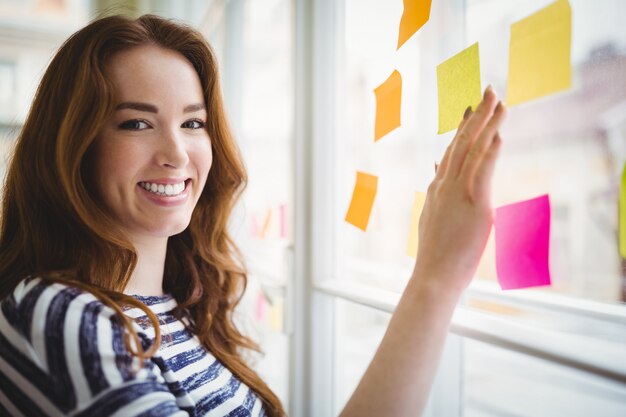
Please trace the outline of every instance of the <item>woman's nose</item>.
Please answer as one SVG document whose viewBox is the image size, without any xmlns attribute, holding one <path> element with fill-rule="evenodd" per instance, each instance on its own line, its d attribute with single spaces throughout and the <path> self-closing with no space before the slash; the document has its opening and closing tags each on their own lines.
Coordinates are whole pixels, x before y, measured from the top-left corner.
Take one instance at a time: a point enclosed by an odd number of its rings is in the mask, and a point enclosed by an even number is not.
<svg viewBox="0 0 626 417">
<path fill-rule="evenodd" d="M 185 167 L 189 161 L 189 157 L 183 135 L 184 134 L 173 129 L 171 130 L 164 131 L 159 139 L 159 147 L 156 156 L 158 165 L 177 169 Z"/>
</svg>

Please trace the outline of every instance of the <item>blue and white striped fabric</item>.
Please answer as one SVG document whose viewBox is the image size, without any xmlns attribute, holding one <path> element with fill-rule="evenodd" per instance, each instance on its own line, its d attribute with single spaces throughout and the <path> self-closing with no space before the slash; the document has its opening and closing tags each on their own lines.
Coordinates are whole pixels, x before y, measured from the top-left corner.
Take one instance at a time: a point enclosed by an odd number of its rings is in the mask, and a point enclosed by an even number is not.
<svg viewBox="0 0 626 417">
<path fill-rule="evenodd" d="M 38 278 L 29 278 L 21 282 L 13 293 L 0 302 L 0 416 L 78 416 L 101 417 L 221 416 L 242 417 L 264 415 L 261 401 L 252 391 L 211 355 L 171 312 L 177 305 L 174 297 L 137 297 L 156 313 L 161 323 L 162 343 L 158 353 L 142 366 L 125 348 L 123 327 L 111 308 L 105 306 L 92 295 L 76 288 L 56 283 L 50 284 Z M 124 313 L 135 319 L 142 343 L 146 345 L 154 338 L 154 332 L 144 312 L 133 307 Z"/>
</svg>

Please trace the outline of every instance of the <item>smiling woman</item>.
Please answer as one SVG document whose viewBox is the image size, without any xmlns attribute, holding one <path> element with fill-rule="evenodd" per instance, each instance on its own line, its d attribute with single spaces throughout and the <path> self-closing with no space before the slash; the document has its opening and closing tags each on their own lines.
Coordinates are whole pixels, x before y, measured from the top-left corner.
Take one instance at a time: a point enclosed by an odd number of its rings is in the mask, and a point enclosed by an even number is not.
<svg viewBox="0 0 626 417">
<path fill-rule="evenodd" d="M 278 399 L 241 357 L 241 349 L 257 346 L 236 330 L 231 315 L 247 282 L 226 226 L 232 208 L 247 179 L 224 115 L 215 59 L 206 41 L 195 30 L 151 15 L 136 20 L 115 16 L 98 19 L 72 36 L 60 49 L 45 73 L 10 163 L 3 204 L 0 250 L 0 402 L 0 415 L 169 415 L 182 414 L 284 415 Z"/>
</svg>

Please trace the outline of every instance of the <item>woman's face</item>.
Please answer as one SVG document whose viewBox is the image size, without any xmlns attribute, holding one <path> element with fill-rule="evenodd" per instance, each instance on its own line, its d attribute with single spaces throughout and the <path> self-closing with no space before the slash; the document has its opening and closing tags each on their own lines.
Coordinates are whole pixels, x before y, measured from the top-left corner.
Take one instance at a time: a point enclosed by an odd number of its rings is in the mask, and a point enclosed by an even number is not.
<svg viewBox="0 0 626 417">
<path fill-rule="evenodd" d="M 130 48 L 113 56 L 107 68 L 107 74 L 115 85 L 117 102 L 114 114 L 94 143 L 94 173 L 97 192 L 106 207 L 134 243 L 151 238 L 165 238 L 182 232 L 188 225 L 195 206 L 205 185 L 212 161 L 211 141 L 205 128 L 207 113 L 199 77 L 190 62 L 177 52 L 152 45 Z"/>
</svg>

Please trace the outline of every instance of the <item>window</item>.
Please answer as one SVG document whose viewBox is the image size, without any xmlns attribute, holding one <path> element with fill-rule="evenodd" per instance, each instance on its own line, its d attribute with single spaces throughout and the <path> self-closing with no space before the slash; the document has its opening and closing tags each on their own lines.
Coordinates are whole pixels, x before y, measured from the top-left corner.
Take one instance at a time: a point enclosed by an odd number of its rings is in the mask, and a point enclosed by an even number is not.
<svg viewBox="0 0 626 417">
<path fill-rule="evenodd" d="M 626 33 L 618 19 L 626 10 L 621 2 L 607 0 L 594 3 L 572 0 L 572 89 L 511 108 L 502 136 L 505 142 L 495 177 L 494 192 L 496 207 L 549 193 L 552 203 L 550 264 L 552 287 L 502 292 L 495 281 L 494 243 L 490 241 L 478 272 L 454 318 L 449 340 L 426 414 L 479 416 L 516 415 L 528 416 L 604 414 L 615 415 L 626 413 L 626 310 L 623 289 L 623 262 L 617 251 L 617 203 L 621 173 L 625 158 Z M 327 361 L 335 370 L 332 381 L 313 381 L 313 385 L 328 383 L 334 388 L 315 400 L 332 402 L 334 412 L 339 412 L 365 368 L 381 334 L 380 324 L 392 309 L 412 270 L 414 260 L 406 255 L 414 191 L 425 191 L 454 132 L 437 135 L 437 64 L 479 41 L 482 87 L 492 84 L 500 97 L 506 98 L 506 88 L 510 25 L 551 3 L 547 0 L 526 2 L 477 0 L 433 2 L 429 22 L 399 50 L 395 49 L 403 2 L 355 1 L 319 1 L 313 6 L 314 62 L 327 73 L 313 78 L 315 90 L 322 90 L 313 105 L 315 126 L 327 121 L 332 127 L 331 139 L 314 133 L 313 167 L 326 166 L 332 175 L 314 171 L 314 211 L 326 213 L 313 218 L 315 230 L 322 230 L 312 245 L 329 260 L 313 278 L 316 293 L 328 298 L 333 306 L 333 345 Z M 396 69 L 402 74 L 402 125 L 374 143 L 375 97 L 373 91 Z M 366 233 L 343 221 L 354 185 L 356 170 L 378 175 L 378 191 Z M 540 379 L 544 394 L 522 393 Z M 351 346 L 362 346 L 362 352 L 348 354 Z"/>
</svg>

